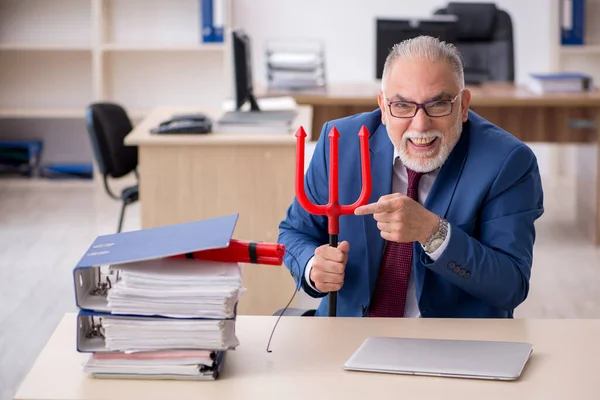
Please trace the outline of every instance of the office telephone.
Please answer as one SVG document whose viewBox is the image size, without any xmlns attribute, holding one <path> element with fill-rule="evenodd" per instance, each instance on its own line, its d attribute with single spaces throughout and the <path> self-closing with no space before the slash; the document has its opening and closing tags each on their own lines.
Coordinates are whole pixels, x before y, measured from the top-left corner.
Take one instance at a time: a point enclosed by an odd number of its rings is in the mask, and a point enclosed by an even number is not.
<svg viewBox="0 0 600 400">
<path fill-rule="evenodd" d="M 174 134 L 179 133 L 200 134 L 204 134 L 212 132 L 212 121 L 207 115 L 200 113 L 195 114 L 191 114 L 175 115 L 170 119 L 160 123 L 159 126 L 151 130 L 152 133 L 161 134 Z"/>
</svg>

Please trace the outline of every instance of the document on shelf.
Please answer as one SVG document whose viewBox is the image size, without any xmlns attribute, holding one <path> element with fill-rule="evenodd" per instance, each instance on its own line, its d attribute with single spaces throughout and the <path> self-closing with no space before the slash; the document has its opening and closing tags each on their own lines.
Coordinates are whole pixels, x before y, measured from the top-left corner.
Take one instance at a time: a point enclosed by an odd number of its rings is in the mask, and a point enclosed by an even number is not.
<svg viewBox="0 0 600 400">
<path fill-rule="evenodd" d="M 142 315 L 156 315 L 177 318 L 203 318 L 226 319 L 235 317 L 235 307 L 244 289 L 242 283 L 241 268 L 238 263 L 234 263 L 168 258 L 158 259 L 111 266 L 109 271 L 118 277 L 115 283 L 108 289 L 107 298 L 109 310 L 113 314 Z"/>
</svg>

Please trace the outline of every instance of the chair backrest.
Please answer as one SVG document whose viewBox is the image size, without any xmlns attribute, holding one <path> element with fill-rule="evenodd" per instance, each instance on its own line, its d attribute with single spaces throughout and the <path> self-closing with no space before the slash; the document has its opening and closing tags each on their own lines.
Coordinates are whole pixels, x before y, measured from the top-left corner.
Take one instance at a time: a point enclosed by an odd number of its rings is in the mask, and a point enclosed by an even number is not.
<svg viewBox="0 0 600 400">
<path fill-rule="evenodd" d="M 131 131 L 133 127 L 129 118 L 125 110 L 119 105 L 111 103 L 96 103 L 89 105 L 86 109 L 86 123 L 97 164 L 103 176 L 110 176 L 114 178 L 118 178 L 131 172 L 137 167 L 138 161 L 138 156 L 137 147 L 129 146 L 124 146 L 124 139 Z"/>
<path fill-rule="evenodd" d="M 515 72 L 513 30 L 511 18 L 508 13 L 497 8 L 495 3 L 459 3 L 449 2 L 447 7 L 433 12 L 438 15 L 454 15 L 458 17 L 457 47 L 461 53 L 464 63 L 465 81 L 499 81 L 510 82 L 514 81 Z"/>
</svg>

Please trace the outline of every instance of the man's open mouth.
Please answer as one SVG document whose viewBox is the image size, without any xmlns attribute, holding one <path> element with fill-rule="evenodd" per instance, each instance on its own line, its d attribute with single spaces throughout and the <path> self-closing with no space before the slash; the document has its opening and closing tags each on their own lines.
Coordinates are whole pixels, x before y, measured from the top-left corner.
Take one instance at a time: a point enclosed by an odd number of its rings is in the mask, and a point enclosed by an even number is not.
<svg viewBox="0 0 600 400">
<path fill-rule="evenodd" d="M 427 147 L 432 145 L 438 138 L 436 137 L 432 137 L 430 138 L 410 138 L 409 141 L 414 145 L 418 147 Z"/>
</svg>

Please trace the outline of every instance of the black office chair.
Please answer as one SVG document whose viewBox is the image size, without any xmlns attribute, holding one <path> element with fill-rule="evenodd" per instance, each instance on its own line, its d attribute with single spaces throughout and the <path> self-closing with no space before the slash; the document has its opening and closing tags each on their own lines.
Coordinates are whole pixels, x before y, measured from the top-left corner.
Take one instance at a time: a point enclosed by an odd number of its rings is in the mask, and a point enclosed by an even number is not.
<svg viewBox="0 0 600 400">
<path fill-rule="evenodd" d="M 125 110 L 120 105 L 109 103 L 95 103 L 88 106 L 85 113 L 87 129 L 90 136 L 95 158 L 99 169 L 103 177 L 104 185 L 107 192 L 113 199 L 122 201 L 122 206 L 118 224 L 117 232 L 121 232 L 125 209 L 127 205 L 134 203 L 139 200 L 139 185 L 124 188 L 119 197 L 109 188 L 108 177 L 119 178 L 133 172 L 139 182 L 139 176 L 137 172 L 138 157 L 137 148 L 124 145 L 124 138 L 133 128 L 130 120 Z"/>
<path fill-rule="evenodd" d="M 458 28 L 456 45 L 463 57 L 465 79 L 466 83 L 478 83 L 489 81 L 513 82 L 515 74 L 513 28 L 510 15 L 506 12 L 497 8 L 495 3 L 461 3 L 449 2 L 447 7 L 434 11 L 435 15 L 456 15 L 458 19 Z"/>
</svg>

